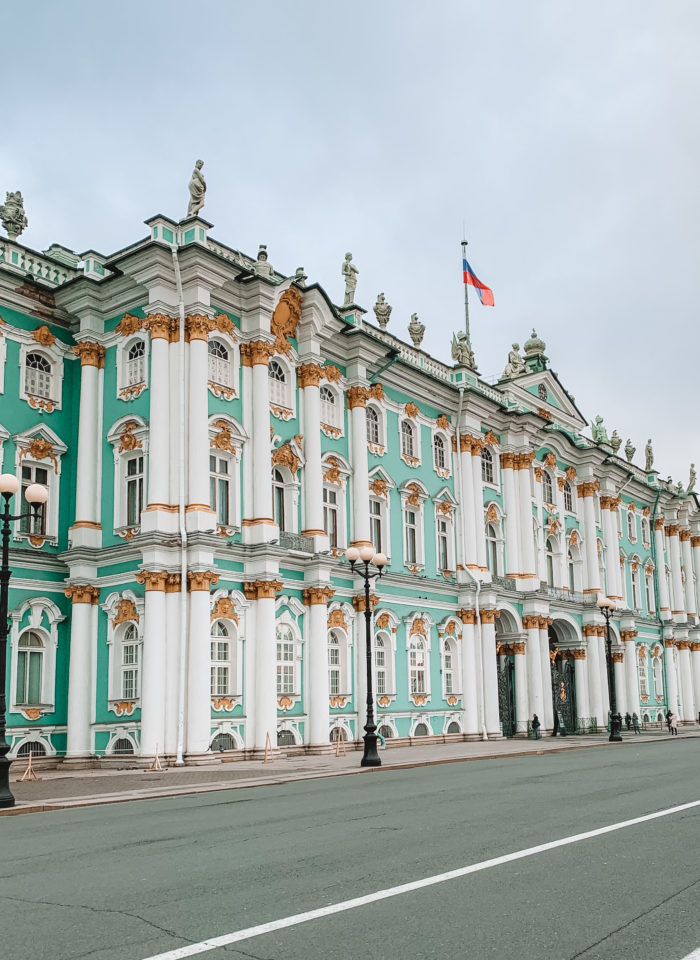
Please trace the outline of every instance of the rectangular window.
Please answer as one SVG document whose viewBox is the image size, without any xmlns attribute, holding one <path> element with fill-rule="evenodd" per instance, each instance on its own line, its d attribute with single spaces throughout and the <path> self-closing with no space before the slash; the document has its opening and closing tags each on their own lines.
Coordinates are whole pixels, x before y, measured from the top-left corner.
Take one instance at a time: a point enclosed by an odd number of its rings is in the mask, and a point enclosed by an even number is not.
<svg viewBox="0 0 700 960">
<path fill-rule="evenodd" d="M 452 654 L 446 652 L 444 656 L 444 686 L 446 694 L 452 694 L 453 692 Z"/>
<path fill-rule="evenodd" d="M 49 476 L 48 469 L 42 467 L 27 465 L 23 465 L 21 469 L 21 512 L 20 529 L 22 533 L 44 536 L 46 532 L 46 517 L 48 502 L 40 506 L 35 516 L 30 504 L 26 500 L 26 489 L 33 484 L 39 484 L 48 488 L 48 482 Z"/>
<path fill-rule="evenodd" d="M 125 699 L 135 699 L 137 696 L 138 672 L 138 644 L 134 643 L 124 643 L 122 646 L 122 673 L 121 696 Z"/>
<path fill-rule="evenodd" d="M 370 500 L 370 536 L 376 552 L 383 552 L 382 537 L 382 510 L 381 503 L 377 500 Z"/>
<path fill-rule="evenodd" d="M 449 544 L 448 525 L 446 520 L 440 519 L 438 522 L 438 565 L 441 572 L 449 569 Z"/>
<path fill-rule="evenodd" d="M 134 526 L 140 524 L 140 515 L 143 508 L 143 456 L 128 458 L 126 466 L 126 496 L 127 514 L 126 521 L 128 526 Z"/>
<path fill-rule="evenodd" d="M 405 547 L 406 563 L 416 564 L 417 560 L 417 530 L 416 513 L 408 508 L 405 512 Z"/>
<path fill-rule="evenodd" d="M 294 668 L 293 657 L 294 645 L 291 643 L 277 643 L 277 694 L 290 694 L 294 693 Z"/>
<path fill-rule="evenodd" d="M 18 704 L 41 704 L 42 653 L 38 651 L 19 651 L 17 659 L 17 676 L 16 699 Z"/>
<path fill-rule="evenodd" d="M 337 491 L 324 487 L 323 492 L 323 502 L 324 528 L 329 538 L 330 547 L 338 547 L 338 514 Z"/>
<path fill-rule="evenodd" d="M 330 644 L 328 648 L 329 664 L 329 691 L 331 695 L 338 695 L 340 692 L 340 649 L 338 644 Z"/>
<path fill-rule="evenodd" d="M 229 462 L 225 457 L 210 456 L 210 505 L 217 518 L 217 523 L 226 526 L 230 524 L 230 495 L 231 489 L 230 485 Z"/>
</svg>

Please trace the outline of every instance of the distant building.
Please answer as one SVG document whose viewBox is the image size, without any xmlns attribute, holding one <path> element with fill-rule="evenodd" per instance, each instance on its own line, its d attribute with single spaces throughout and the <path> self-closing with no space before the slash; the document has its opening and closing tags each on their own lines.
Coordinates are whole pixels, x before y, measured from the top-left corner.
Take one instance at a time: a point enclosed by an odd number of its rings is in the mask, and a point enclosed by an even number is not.
<svg viewBox="0 0 700 960">
<path fill-rule="evenodd" d="M 364 722 L 364 598 L 342 554 L 347 545 L 371 542 L 391 558 L 387 574 L 374 584 L 374 684 L 380 733 L 385 738 L 525 735 L 534 712 L 547 732 L 562 721 L 570 732 L 605 727 L 609 705 L 603 623 L 594 601 L 601 590 L 616 598 L 613 656 L 619 709 L 656 724 L 670 707 L 691 723 L 700 707 L 700 628 L 699 624 L 700 514 L 698 501 L 616 455 L 604 436 L 593 442 L 582 435 L 586 422 L 548 364 L 543 342 L 534 336 L 525 344 L 525 372 L 491 387 L 465 366 L 447 366 L 381 329 L 356 305 L 340 307 L 302 273 L 289 277 L 208 237 L 209 223 L 196 217 L 178 224 L 160 216 L 148 221 L 150 236 L 106 258 L 90 250 L 80 257 L 57 245 L 43 253 L 0 239 L 0 445 L 3 471 L 49 486 L 48 506 L 40 525 L 18 524 L 12 532 L 8 698 L 11 757 L 33 752 L 75 758 L 120 754 L 176 756 L 197 757 L 211 750 L 263 751 L 266 743 L 328 749 L 334 736 L 360 739 Z M 183 553 L 179 504 L 187 533 Z"/>
</svg>

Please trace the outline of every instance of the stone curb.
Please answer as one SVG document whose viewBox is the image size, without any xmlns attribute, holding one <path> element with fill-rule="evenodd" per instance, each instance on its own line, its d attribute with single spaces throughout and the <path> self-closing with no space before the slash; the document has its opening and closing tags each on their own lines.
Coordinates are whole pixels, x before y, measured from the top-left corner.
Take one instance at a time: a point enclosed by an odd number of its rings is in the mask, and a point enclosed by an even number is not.
<svg viewBox="0 0 700 960">
<path fill-rule="evenodd" d="M 384 764 L 380 767 L 360 767 L 334 771 L 291 774 L 287 776 L 248 779 L 231 782 L 210 782 L 205 784 L 159 787 L 138 791 L 46 800 L 38 802 L 21 802 L 12 808 L 0 810 L 0 817 L 82 808 L 92 806 L 184 796 L 276 785 L 360 774 L 370 774 L 482 760 L 494 760 L 555 754 L 576 750 L 611 747 L 609 742 L 577 743 L 526 751 L 512 751 L 505 753 L 492 753 L 473 756 L 442 757 L 388 764 Z M 681 734 L 675 737 L 632 739 L 622 740 L 625 745 L 673 742 L 680 739 L 699 739 L 700 734 Z"/>
</svg>

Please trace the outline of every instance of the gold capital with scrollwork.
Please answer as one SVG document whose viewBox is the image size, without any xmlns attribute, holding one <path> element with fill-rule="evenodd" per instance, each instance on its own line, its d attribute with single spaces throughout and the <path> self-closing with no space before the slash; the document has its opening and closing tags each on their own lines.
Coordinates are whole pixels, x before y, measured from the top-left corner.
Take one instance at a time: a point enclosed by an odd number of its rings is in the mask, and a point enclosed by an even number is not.
<svg viewBox="0 0 700 960">
<path fill-rule="evenodd" d="M 283 586 L 282 582 L 275 580 L 259 580 L 255 581 L 247 581 L 243 583 L 243 592 L 247 600 L 274 599 L 276 593 L 282 590 Z"/>
<path fill-rule="evenodd" d="M 476 625 L 476 610 L 469 608 L 462 608 L 456 612 L 456 616 L 460 619 L 463 624 L 472 625 Z"/>
<path fill-rule="evenodd" d="M 323 369 L 319 363 L 305 363 L 297 368 L 297 376 L 299 387 L 303 389 L 312 386 L 318 387 L 323 374 Z"/>
<path fill-rule="evenodd" d="M 172 340 L 173 332 L 177 330 L 178 322 L 175 318 L 163 313 L 154 313 L 147 316 L 142 323 L 142 329 L 150 332 L 151 340 L 162 339 L 170 342 Z"/>
<path fill-rule="evenodd" d="M 311 587 L 305 588 L 302 592 L 302 598 L 304 605 L 308 606 L 315 605 L 324 605 L 331 600 L 335 593 L 335 590 L 328 586 L 323 587 Z"/>
<path fill-rule="evenodd" d="M 213 571 L 188 571 L 187 575 L 188 587 L 189 591 L 209 591 L 210 587 L 216 585 L 221 575 Z"/>
<path fill-rule="evenodd" d="M 71 600 L 73 604 L 85 604 L 96 605 L 99 600 L 99 588 L 95 586 L 89 585 L 72 584 L 67 587 L 64 592 L 66 597 Z"/>
<path fill-rule="evenodd" d="M 185 341 L 190 342 L 196 340 L 207 342 L 209 335 L 216 328 L 216 324 L 213 318 L 203 314 L 189 314 L 185 320 Z"/>
<path fill-rule="evenodd" d="M 493 609 L 481 609 L 480 614 L 481 624 L 495 624 L 495 620 L 500 616 L 500 611 Z"/>
<path fill-rule="evenodd" d="M 91 366 L 100 369 L 104 368 L 105 347 L 93 341 L 89 341 L 85 340 L 80 342 L 72 348 L 74 354 L 80 358 L 81 366 Z"/>
<path fill-rule="evenodd" d="M 353 606 L 356 612 L 365 612 L 365 595 L 364 593 L 353 596 L 352 601 Z M 374 594 L 370 594 L 370 610 L 373 610 L 379 602 L 379 597 Z"/>
<path fill-rule="evenodd" d="M 257 365 L 262 365 L 267 366 L 270 358 L 275 353 L 275 348 L 273 344 L 268 341 L 260 340 L 241 344 L 240 351 L 242 365 L 249 367 Z"/>
<path fill-rule="evenodd" d="M 142 570 L 137 573 L 136 578 L 138 583 L 144 585 L 146 591 L 156 591 L 165 592 L 168 576 L 167 571 L 156 571 Z"/>
</svg>

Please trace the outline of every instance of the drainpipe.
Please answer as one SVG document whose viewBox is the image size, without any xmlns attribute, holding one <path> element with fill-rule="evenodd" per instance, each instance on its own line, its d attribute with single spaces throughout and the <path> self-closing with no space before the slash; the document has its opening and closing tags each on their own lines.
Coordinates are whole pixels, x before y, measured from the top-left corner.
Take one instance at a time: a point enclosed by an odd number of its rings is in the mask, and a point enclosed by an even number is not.
<svg viewBox="0 0 700 960">
<path fill-rule="evenodd" d="M 665 624 L 661 617 L 659 589 L 658 585 L 659 571 L 656 550 L 655 521 L 657 516 L 658 506 L 662 490 L 658 490 L 652 514 L 650 534 L 651 546 L 651 553 L 654 566 L 654 575 L 655 603 L 657 610 L 657 616 L 660 626 L 665 700 L 667 705 L 667 711 L 670 707 L 668 693 L 668 681 L 665 656 L 665 643 L 664 632 Z"/>
<path fill-rule="evenodd" d="M 176 765 L 183 765 L 185 696 L 187 647 L 187 535 L 185 519 L 185 450 L 184 437 L 186 409 L 185 404 L 185 312 L 181 277 L 176 245 L 171 250 L 178 297 L 179 321 L 178 353 L 180 382 L 178 446 L 178 514 L 180 543 L 181 547 L 180 554 L 180 621 L 178 683 L 178 704 Z"/>
<path fill-rule="evenodd" d="M 480 702 L 480 719 L 483 741 L 488 739 L 485 722 L 485 691 L 482 655 L 480 609 L 479 599 L 481 587 L 480 581 L 472 575 L 465 564 L 465 571 L 471 579 L 475 586 L 476 642 L 477 662 L 477 670 L 479 674 L 481 691 Z M 456 497 L 459 507 L 461 533 L 463 548 L 466 542 L 466 519 L 461 501 L 462 481 L 462 465 L 460 453 L 461 416 L 465 389 L 463 385 L 459 389 L 459 400 L 457 420 L 457 469 L 459 480 L 459 489 Z"/>
</svg>

